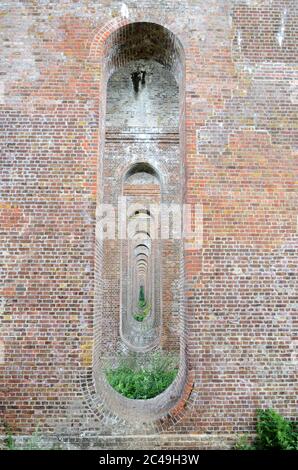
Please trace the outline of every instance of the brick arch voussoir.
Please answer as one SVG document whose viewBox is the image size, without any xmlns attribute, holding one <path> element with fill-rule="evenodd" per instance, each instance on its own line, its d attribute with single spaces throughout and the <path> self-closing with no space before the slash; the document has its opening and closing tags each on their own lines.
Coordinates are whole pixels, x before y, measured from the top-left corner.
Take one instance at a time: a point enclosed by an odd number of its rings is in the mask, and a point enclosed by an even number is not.
<svg viewBox="0 0 298 470">
<path fill-rule="evenodd" d="M 165 22 L 160 22 L 160 17 L 155 17 L 154 15 L 140 14 L 140 13 L 133 16 L 132 15 L 130 19 L 123 17 L 114 18 L 109 21 L 98 30 L 95 33 L 91 39 L 89 49 L 89 55 L 88 57 L 89 61 L 95 62 L 101 59 L 103 55 L 104 50 L 104 46 L 107 40 L 111 34 L 115 32 L 122 27 L 131 24 L 138 22 L 142 22 L 151 23 L 162 27 L 166 29 L 169 33 L 174 35 L 180 42 L 185 53 L 186 49 L 184 41 L 175 25 L 169 25 Z"/>
</svg>

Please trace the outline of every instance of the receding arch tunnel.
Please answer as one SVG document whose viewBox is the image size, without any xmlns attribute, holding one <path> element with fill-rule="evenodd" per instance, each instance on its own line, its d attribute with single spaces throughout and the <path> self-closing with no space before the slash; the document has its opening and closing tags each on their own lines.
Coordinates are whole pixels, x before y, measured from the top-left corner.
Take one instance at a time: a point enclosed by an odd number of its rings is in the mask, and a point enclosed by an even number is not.
<svg viewBox="0 0 298 470">
<path fill-rule="evenodd" d="M 141 355 L 155 349 L 180 353 L 180 368 L 174 383 L 162 395 L 142 403 L 142 422 L 152 421 L 165 414 L 180 396 L 184 387 L 186 370 L 186 351 L 184 327 L 183 296 L 182 240 L 161 240 L 160 233 L 162 218 L 161 204 L 181 204 L 183 191 L 184 102 L 184 57 L 182 45 L 175 35 L 162 26 L 146 22 L 129 24 L 113 32 L 105 42 L 105 58 L 103 64 L 106 87 L 104 91 L 106 98 L 103 127 L 105 140 L 101 158 L 101 188 L 100 203 L 109 204 L 119 209 L 118 218 L 125 222 L 125 229 L 113 239 L 97 240 L 98 292 L 97 334 L 94 351 L 94 374 L 97 390 L 115 413 L 130 419 L 139 421 L 138 402 L 133 405 L 111 389 L 105 380 L 102 368 L 102 356 L 120 351 L 132 351 Z M 146 317 L 141 323 L 134 315 L 140 295 L 144 296 L 146 305 L 150 307 Z M 124 409 L 131 410 L 127 414 Z"/>
<path fill-rule="evenodd" d="M 159 229 L 159 221 L 154 218 L 150 210 L 150 204 L 155 204 L 155 199 L 143 193 L 143 188 L 146 187 L 144 181 L 150 180 L 156 187 L 155 191 L 160 200 L 161 194 L 160 179 L 155 169 L 148 162 L 141 162 L 130 167 L 124 176 L 123 187 L 123 192 L 128 193 L 132 211 L 128 211 L 128 240 L 122 240 L 121 253 L 121 291 L 122 295 L 120 300 L 121 322 L 121 335 L 128 348 L 137 351 L 145 351 L 158 346 L 160 342 L 162 320 L 161 295 L 161 249 L 158 235 Z M 142 322 L 138 321 L 138 311 L 139 295 L 142 290 L 146 299 L 148 313 Z M 146 250 L 139 247 L 146 246 Z M 136 203 L 138 205 L 137 209 L 134 208 Z M 157 223 L 157 227 L 152 226 Z"/>
</svg>

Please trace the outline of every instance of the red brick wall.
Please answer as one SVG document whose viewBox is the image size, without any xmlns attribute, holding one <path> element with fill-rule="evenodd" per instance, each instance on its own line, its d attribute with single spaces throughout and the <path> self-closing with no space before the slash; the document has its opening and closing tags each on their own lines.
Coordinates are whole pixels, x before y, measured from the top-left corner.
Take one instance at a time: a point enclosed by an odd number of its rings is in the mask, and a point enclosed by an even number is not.
<svg viewBox="0 0 298 470">
<path fill-rule="evenodd" d="M 96 200 L 100 198 L 100 162 L 103 118 L 99 112 L 105 91 L 101 78 L 102 43 L 123 24 L 136 21 L 156 22 L 168 28 L 182 41 L 186 59 L 185 90 L 186 94 L 185 179 L 184 201 L 202 203 L 204 215 L 203 249 L 185 251 L 183 263 L 185 274 L 184 299 L 189 378 L 183 397 L 166 421 L 153 424 L 150 432 L 226 435 L 253 430 L 256 407 L 271 406 L 293 419 L 297 408 L 296 380 L 297 272 L 297 124 L 298 81 L 297 68 L 297 6 L 294 0 L 208 1 L 158 2 L 149 0 L 136 4 L 128 1 L 129 18 L 123 20 L 118 2 L 27 3 L 14 2 L 2 9 L 3 39 L 3 74 L 1 78 L 1 193 L 0 214 L 3 269 L 0 274 L 0 313 L 1 337 L 4 344 L 4 359 L 0 364 L 0 414 L 17 433 L 26 434 L 38 427 L 43 431 L 78 435 L 83 432 L 130 434 L 131 429 L 121 419 L 114 421 L 96 393 L 92 381 L 92 354 L 98 297 L 94 300 L 94 286 L 100 284 L 100 272 L 94 282 L 95 220 Z M 97 252 L 97 266 L 101 261 L 101 253 Z"/>
</svg>

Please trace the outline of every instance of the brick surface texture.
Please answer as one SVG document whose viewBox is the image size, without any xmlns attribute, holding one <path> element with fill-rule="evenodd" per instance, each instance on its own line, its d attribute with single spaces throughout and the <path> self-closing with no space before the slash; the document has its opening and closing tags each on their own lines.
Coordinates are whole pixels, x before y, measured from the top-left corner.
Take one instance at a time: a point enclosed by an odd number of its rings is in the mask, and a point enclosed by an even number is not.
<svg viewBox="0 0 298 470">
<path fill-rule="evenodd" d="M 148 0 L 132 1 L 94 0 L 32 1 L 5 1 L 0 7 L 1 68 L 0 83 L 0 230 L 1 252 L 0 293 L 0 436 L 6 422 L 16 435 L 27 436 L 37 429 L 50 442 L 61 435 L 69 447 L 126 448 L 132 445 L 141 448 L 230 448 L 238 434 L 254 433 L 256 408 L 272 407 L 290 419 L 297 418 L 297 227 L 298 85 L 298 0 Z M 154 245 L 156 279 L 152 289 L 161 293 L 155 298 L 156 313 L 163 317 L 156 331 L 161 345 L 167 350 L 180 350 L 181 364 L 174 392 L 160 396 L 150 405 L 134 409 L 104 387 L 99 369 L 104 352 L 115 349 L 120 340 L 120 285 L 129 285 L 128 274 L 122 271 L 120 261 L 130 250 L 114 240 L 100 244 L 96 239 L 96 208 L 100 202 L 116 202 L 119 195 L 126 195 L 130 201 L 144 200 L 199 204 L 203 209 L 203 244 L 189 249 L 179 242 L 164 242 Z M 135 100 L 129 77 L 135 66 L 147 67 L 148 106 L 144 117 L 142 102 Z M 123 178 L 130 165 L 145 161 L 157 170 L 160 181 L 134 176 Z M 142 48 L 144 36 L 150 47 Z"/>
</svg>

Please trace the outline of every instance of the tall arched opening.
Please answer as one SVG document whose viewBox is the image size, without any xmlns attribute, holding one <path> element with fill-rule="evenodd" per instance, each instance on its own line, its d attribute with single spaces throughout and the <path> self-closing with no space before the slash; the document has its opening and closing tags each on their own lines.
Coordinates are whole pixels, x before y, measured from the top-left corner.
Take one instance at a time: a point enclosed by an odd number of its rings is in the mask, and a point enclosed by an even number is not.
<svg viewBox="0 0 298 470">
<path fill-rule="evenodd" d="M 186 336 L 183 306 L 183 239 L 173 233 L 174 218 L 182 207 L 184 173 L 183 169 L 184 151 L 184 60 L 183 49 L 180 42 L 172 32 L 160 25 L 142 22 L 128 24 L 111 33 L 105 42 L 104 75 L 105 86 L 103 137 L 100 171 L 100 194 L 99 203 L 115 209 L 114 237 L 96 237 L 96 288 L 95 339 L 93 369 L 97 391 L 115 414 L 129 420 L 153 421 L 165 415 L 180 398 L 185 384 L 186 368 Z M 108 354 L 132 352 L 145 356 L 149 350 L 162 350 L 179 353 L 179 369 L 176 379 L 163 393 L 149 400 L 129 400 L 115 392 L 104 379 L 103 358 Z M 145 319 L 140 324 L 135 313 L 140 292 L 144 293 L 149 310 Z M 108 227 L 105 232 L 113 233 Z"/>
</svg>

